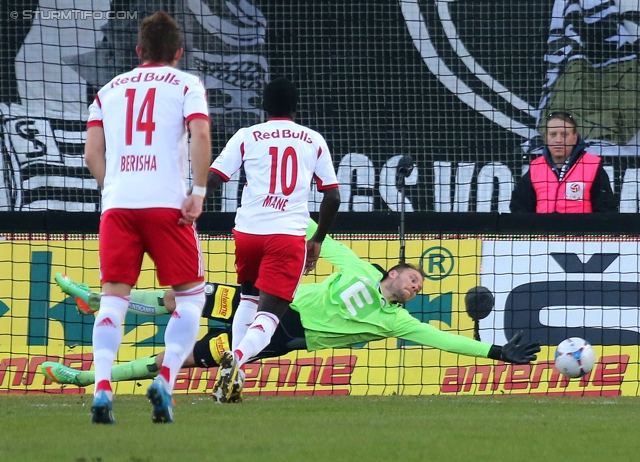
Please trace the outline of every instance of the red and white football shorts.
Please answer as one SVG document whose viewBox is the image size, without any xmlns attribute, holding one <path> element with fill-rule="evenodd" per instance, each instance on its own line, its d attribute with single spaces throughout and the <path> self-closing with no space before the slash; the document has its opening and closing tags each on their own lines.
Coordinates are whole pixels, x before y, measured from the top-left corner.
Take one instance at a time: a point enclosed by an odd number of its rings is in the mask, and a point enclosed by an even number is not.
<svg viewBox="0 0 640 462">
<path fill-rule="evenodd" d="M 187 283 L 204 281 L 204 267 L 200 244 L 195 225 L 177 225 L 181 215 L 181 210 L 169 208 L 123 209 L 108 209 L 101 217 L 99 250 L 101 278 L 102 283 L 111 282 L 135 285 L 141 270 L 144 253 L 147 252 L 156 265 L 158 282 L 164 286 L 174 286 Z"/>
<path fill-rule="evenodd" d="M 233 229 L 235 241 L 236 267 L 238 278 L 238 283 L 253 282 L 256 288 L 269 294 L 277 296 L 288 301 L 292 301 L 303 274 L 306 258 L 306 245 L 305 236 L 297 236 L 281 234 L 259 235 L 243 233 Z"/>
</svg>

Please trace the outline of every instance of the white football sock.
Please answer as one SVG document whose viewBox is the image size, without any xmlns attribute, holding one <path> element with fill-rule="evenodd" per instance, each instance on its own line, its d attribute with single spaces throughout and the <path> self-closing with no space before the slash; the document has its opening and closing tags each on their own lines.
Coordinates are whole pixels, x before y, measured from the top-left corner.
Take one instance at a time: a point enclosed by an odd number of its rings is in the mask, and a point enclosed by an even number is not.
<svg viewBox="0 0 640 462">
<path fill-rule="evenodd" d="M 187 291 L 175 292 L 176 307 L 167 326 L 165 333 L 165 342 L 166 348 L 162 366 L 169 369 L 170 377 L 167 392 L 172 393 L 177 375 L 185 360 L 192 351 L 198 336 L 200 319 L 205 301 L 204 284 L 203 283 Z"/>
<path fill-rule="evenodd" d="M 279 323 L 278 317 L 274 314 L 267 312 L 261 311 L 256 314 L 255 319 L 249 328 L 246 334 L 238 346 L 234 351 L 238 350 L 242 354 L 238 362 L 240 367 L 261 352 L 269 343 Z"/>
<path fill-rule="evenodd" d="M 97 384 L 105 380 L 111 383 L 111 370 L 122 340 L 122 324 L 127 311 L 129 301 L 129 297 L 123 297 L 103 294 L 100 303 L 100 308 L 95 319 L 92 337 L 95 378 L 95 383 Z"/>
<path fill-rule="evenodd" d="M 246 334 L 249 327 L 256 317 L 259 296 L 241 295 L 241 300 L 235 313 L 232 325 L 232 342 L 231 347 L 232 351 L 236 349 L 239 344 Z"/>
</svg>

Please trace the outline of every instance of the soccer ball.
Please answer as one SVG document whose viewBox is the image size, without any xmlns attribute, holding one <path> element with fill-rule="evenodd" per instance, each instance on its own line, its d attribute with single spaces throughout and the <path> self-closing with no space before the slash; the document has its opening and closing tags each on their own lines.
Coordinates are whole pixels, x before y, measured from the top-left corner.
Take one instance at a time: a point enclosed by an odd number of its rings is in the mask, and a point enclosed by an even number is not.
<svg viewBox="0 0 640 462">
<path fill-rule="evenodd" d="M 589 373 L 592 369 L 595 363 L 596 357 L 595 352 L 591 345 L 582 338 L 572 337 L 561 342 L 556 349 L 555 358 L 555 363 L 556 367 L 560 373 L 570 378 L 579 378 Z"/>
</svg>

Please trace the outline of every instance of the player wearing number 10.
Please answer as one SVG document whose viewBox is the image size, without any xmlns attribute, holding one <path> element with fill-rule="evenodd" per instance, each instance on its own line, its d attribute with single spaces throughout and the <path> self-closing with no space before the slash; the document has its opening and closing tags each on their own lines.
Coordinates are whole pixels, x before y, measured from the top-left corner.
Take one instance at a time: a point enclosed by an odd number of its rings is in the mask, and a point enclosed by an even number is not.
<svg viewBox="0 0 640 462">
<path fill-rule="evenodd" d="M 203 259 L 194 222 L 202 211 L 208 167 L 211 160 L 208 109 L 204 88 L 197 78 L 174 68 L 183 54 L 181 32 L 174 19 L 162 11 L 142 20 L 136 50 L 143 64 L 131 71 L 115 77 L 99 91 L 90 107 L 85 152 L 87 165 L 102 189 L 102 210 L 99 251 L 102 291 L 99 314 L 94 322 L 93 343 L 96 386 L 92 410 L 92 423 L 113 424 L 111 370 L 122 339 L 122 323 L 128 307 L 131 289 L 138 279 L 145 251 L 155 261 L 159 284 L 171 286 L 176 293 L 176 307 L 165 333 L 166 353 L 159 375 L 146 393 L 153 406 L 153 422 L 173 422 L 172 391 L 177 373 L 194 346 L 199 328 L 199 321 L 205 300 Z M 191 134 L 190 150 L 194 185 L 191 194 L 187 194 L 188 137 L 187 126 Z"/>
<path fill-rule="evenodd" d="M 214 388 L 214 398 L 219 402 L 227 402 L 232 393 L 232 385 L 240 368 L 251 358 L 256 356 L 267 346 L 296 291 L 303 273 L 307 273 L 314 268 L 319 257 L 321 245 L 337 212 L 340 203 L 337 180 L 327 143 L 321 134 L 293 121 L 298 101 L 297 89 L 289 80 L 281 77 L 273 80 L 265 87 L 263 94 L 263 108 L 267 114 L 267 122 L 241 129 L 230 139 L 222 152 L 211 165 L 208 186 L 210 192 L 228 179 L 243 166 L 247 181 L 244 188 L 233 231 L 236 245 L 236 266 L 241 292 L 241 301 L 233 322 L 231 351 L 225 352 L 220 361 L 220 378 Z M 323 196 L 320 206 L 318 226 L 312 237 L 305 243 L 305 231 L 309 221 L 308 201 L 312 179 Z"/>
</svg>

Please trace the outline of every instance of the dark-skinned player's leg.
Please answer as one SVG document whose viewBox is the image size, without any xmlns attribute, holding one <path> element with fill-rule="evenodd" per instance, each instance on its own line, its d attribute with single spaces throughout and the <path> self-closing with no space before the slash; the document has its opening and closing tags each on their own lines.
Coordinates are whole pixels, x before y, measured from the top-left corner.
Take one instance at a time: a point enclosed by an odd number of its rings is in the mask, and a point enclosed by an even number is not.
<svg viewBox="0 0 640 462">
<path fill-rule="evenodd" d="M 240 341 L 232 351 L 225 351 L 220 360 L 220 378 L 214 388 L 212 396 L 215 402 L 220 403 L 241 401 L 241 392 L 244 380 L 244 372 L 241 368 L 248 361 L 259 354 L 269 343 L 279 324 L 279 320 L 286 312 L 289 307 L 289 301 L 260 290 L 257 312 L 253 321 Z M 234 337 L 236 333 L 234 328 Z"/>
<path fill-rule="evenodd" d="M 238 326 L 240 319 L 237 315 L 234 321 L 234 345 L 239 341 L 232 351 L 225 351 L 220 362 L 220 377 L 214 388 L 214 401 L 223 403 L 228 402 L 232 392 L 232 385 L 236 379 L 239 369 L 252 358 L 257 356 L 269 343 L 279 323 L 280 317 L 286 312 L 299 284 L 305 266 L 307 247 L 304 236 L 277 234 L 258 235 L 244 233 L 234 229 L 236 268 L 239 283 L 243 286 L 243 294 L 249 295 L 247 282 L 251 282 L 254 288 L 260 290 L 256 315 L 249 326 Z M 241 336 L 241 331 L 246 328 L 246 334 Z"/>
</svg>

